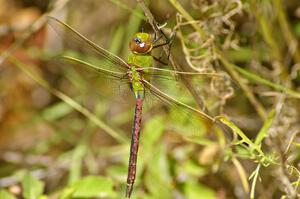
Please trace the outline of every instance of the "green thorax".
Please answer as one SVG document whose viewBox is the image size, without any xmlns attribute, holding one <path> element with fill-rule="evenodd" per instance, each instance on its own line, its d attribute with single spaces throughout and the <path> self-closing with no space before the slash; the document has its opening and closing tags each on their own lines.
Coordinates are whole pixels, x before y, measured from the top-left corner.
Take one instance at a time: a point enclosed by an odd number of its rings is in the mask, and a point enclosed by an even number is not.
<svg viewBox="0 0 300 199">
<path fill-rule="evenodd" d="M 135 69 L 140 68 L 146 68 L 151 67 L 152 63 L 152 56 L 148 54 L 137 54 L 130 52 L 130 53 L 128 57 L 128 63 L 131 67 L 130 69 L 132 77 L 132 83 L 131 81 L 133 92 L 134 90 L 135 96 L 136 98 L 143 97 L 144 95 L 144 87 L 142 83 L 141 82 L 141 74 Z M 145 73 L 148 71 L 144 70 Z"/>
<path fill-rule="evenodd" d="M 138 67 L 143 68 L 147 68 L 152 66 L 152 58 L 153 60 L 152 56 L 147 53 L 148 54 L 138 54 L 131 52 L 130 53 L 128 57 L 128 63 L 129 65 Z"/>
</svg>

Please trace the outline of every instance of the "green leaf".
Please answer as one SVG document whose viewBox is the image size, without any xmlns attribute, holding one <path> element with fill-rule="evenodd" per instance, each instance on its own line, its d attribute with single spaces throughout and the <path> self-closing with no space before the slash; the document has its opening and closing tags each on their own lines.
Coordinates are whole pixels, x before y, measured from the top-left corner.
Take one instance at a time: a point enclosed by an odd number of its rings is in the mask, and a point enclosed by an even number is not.
<svg viewBox="0 0 300 199">
<path fill-rule="evenodd" d="M 23 196 L 26 199 L 36 199 L 40 196 L 42 195 L 44 188 L 44 182 L 41 181 L 36 178 L 29 173 L 26 173 L 23 178 L 22 180 Z"/>
<path fill-rule="evenodd" d="M 75 190 L 72 196 L 78 198 L 90 198 L 94 197 L 105 198 L 111 198 L 116 196 L 116 194 L 114 190 L 113 189 L 113 182 L 109 179 L 99 176 L 87 176 L 78 181 L 71 187 L 75 189 Z"/>
<path fill-rule="evenodd" d="M 203 185 L 202 184 L 191 181 L 187 181 L 187 182 L 184 186 L 184 190 L 186 198 L 189 199 L 217 199 L 216 193 L 211 189 L 210 188 Z"/>
<path fill-rule="evenodd" d="M 5 190 L 0 190 L 0 199 L 16 199 L 16 197 L 12 194 L 9 192 Z"/>
<path fill-rule="evenodd" d="M 276 114 L 275 109 L 272 109 L 268 116 L 267 120 L 265 121 L 263 126 L 256 137 L 255 141 L 255 145 L 259 145 L 262 141 L 267 135 L 268 130 L 271 126 L 275 117 Z"/>
</svg>

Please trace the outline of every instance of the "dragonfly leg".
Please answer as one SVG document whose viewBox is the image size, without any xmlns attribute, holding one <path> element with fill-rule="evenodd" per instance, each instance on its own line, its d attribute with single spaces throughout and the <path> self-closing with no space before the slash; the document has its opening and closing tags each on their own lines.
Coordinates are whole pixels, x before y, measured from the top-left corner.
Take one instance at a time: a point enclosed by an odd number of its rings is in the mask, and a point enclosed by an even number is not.
<svg viewBox="0 0 300 199">
<path fill-rule="evenodd" d="M 170 38 L 168 38 L 164 32 L 162 31 L 164 30 L 159 30 L 161 31 L 161 35 L 157 38 L 156 37 L 156 33 L 155 35 L 155 39 L 154 37 L 153 44 L 154 44 L 161 39 L 162 39 L 163 36 L 165 38 L 165 42 L 160 44 L 154 45 L 153 48 L 153 49 L 158 48 L 163 46 L 168 45 L 169 49 L 168 55 L 167 56 L 167 60 L 169 60 L 170 55 L 170 51 L 173 40 L 176 34 L 176 32 L 177 31 L 173 30 Z M 167 65 L 167 63 L 166 63 L 162 61 L 161 62 L 162 56 L 162 50 L 159 57 L 160 58 L 153 57 L 155 60 L 164 65 Z"/>
<path fill-rule="evenodd" d="M 161 60 L 163 58 L 161 56 L 158 58 L 154 56 L 152 56 L 154 60 L 158 62 L 163 65 L 168 65 L 168 63 L 164 62 Z"/>
<path fill-rule="evenodd" d="M 161 39 L 163 35 L 160 35 L 158 38 L 155 32 L 154 34 L 154 38 L 152 43 L 154 44 Z"/>
<path fill-rule="evenodd" d="M 161 34 L 160 36 L 156 38 L 156 33 L 154 39 L 152 43 L 154 44 L 162 38 L 163 37 L 165 38 L 165 42 L 161 44 L 155 45 L 153 47 L 153 48 L 157 48 L 165 45 L 171 45 L 174 38 L 176 34 L 176 32 L 174 29 L 172 32 L 170 38 L 168 37 L 167 36 L 164 32 L 164 31 L 160 29 Z"/>
</svg>

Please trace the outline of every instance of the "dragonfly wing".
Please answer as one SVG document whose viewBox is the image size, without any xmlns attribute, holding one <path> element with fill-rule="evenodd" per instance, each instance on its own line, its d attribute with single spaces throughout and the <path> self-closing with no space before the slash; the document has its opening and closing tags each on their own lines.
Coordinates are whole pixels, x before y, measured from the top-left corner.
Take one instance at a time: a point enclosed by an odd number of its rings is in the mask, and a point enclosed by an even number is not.
<svg viewBox="0 0 300 199">
<path fill-rule="evenodd" d="M 94 52 L 97 55 L 101 58 L 103 58 L 112 64 L 110 65 L 117 66 L 119 70 L 123 70 L 124 71 L 128 69 L 129 67 L 127 63 L 124 60 L 110 52 L 103 48 L 99 46 L 95 43 L 88 39 L 84 36 L 71 27 L 65 23 L 53 17 L 49 16 L 48 15 L 49 23 L 54 30 L 59 34 L 63 32 L 63 33 L 68 35 L 68 39 L 73 40 L 79 42 L 82 47 L 88 47 L 90 51 Z"/>
<path fill-rule="evenodd" d="M 71 62 L 79 64 L 86 67 L 87 68 L 93 70 L 98 73 L 110 76 L 111 77 L 119 79 L 128 79 L 127 73 L 123 72 L 118 72 L 105 69 L 92 64 L 76 58 L 68 56 L 63 56 L 63 58 Z"/>
<path fill-rule="evenodd" d="M 144 76 L 146 77 L 150 77 L 146 79 L 151 79 L 151 78 L 155 79 L 168 80 L 178 80 L 182 74 L 183 75 L 191 78 L 195 77 L 210 78 L 225 78 L 225 76 L 216 72 L 209 72 L 211 71 L 203 72 L 188 72 L 178 71 L 161 68 L 150 67 L 148 68 L 143 68 L 144 72 L 145 70 Z"/>
<path fill-rule="evenodd" d="M 215 72 L 211 71 L 199 72 L 187 72 L 171 70 L 160 68 L 144 68 L 144 72 L 143 76 L 148 80 L 151 80 L 151 83 L 163 90 L 167 89 L 169 90 L 170 85 L 176 85 L 180 86 L 181 84 L 179 80 L 183 77 L 187 79 L 192 86 L 193 84 L 194 91 L 193 95 L 200 96 L 196 100 L 202 101 L 203 107 L 201 107 L 207 109 L 213 112 L 219 112 L 225 104 L 226 100 L 232 96 L 234 92 L 232 85 L 233 85 L 233 82 L 229 76 L 224 72 Z M 209 105 L 204 102 L 210 102 Z"/>
<path fill-rule="evenodd" d="M 109 99 L 107 103 L 117 103 L 121 108 L 122 104 L 124 107 L 131 103 L 128 97 L 132 95 L 129 85 L 130 81 L 126 72 L 118 72 L 109 70 L 101 67 L 101 65 L 95 65 L 84 60 L 73 57 L 63 56 L 58 60 L 54 60 L 54 64 L 59 64 L 61 70 L 62 76 L 60 76 L 62 81 L 54 81 L 53 83 L 63 82 L 62 86 L 58 85 L 54 85 L 64 92 L 68 93 L 68 92 L 72 91 L 72 97 L 80 99 L 81 103 L 87 103 L 93 102 L 97 103 L 101 102 L 105 102 Z M 106 106 L 101 106 L 105 109 L 106 109 Z M 134 96 L 132 96 L 132 100 L 134 100 Z"/>
<path fill-rule="evenodd" d="M 213 117 L 210 116 L 204 112 L 196 109 L 184 103 L 177 100 L 171 96 L 165 93 L 155 86 L 149 82 L 145 80 L 143 80 L 143 82 L 146 88 L 155 96 L 164 102 L 168 103 L 169 104 L 173 104 L 177 106 L 185 109 L 211 122 L 213 122 L 215 121 Z"/>
</svg>

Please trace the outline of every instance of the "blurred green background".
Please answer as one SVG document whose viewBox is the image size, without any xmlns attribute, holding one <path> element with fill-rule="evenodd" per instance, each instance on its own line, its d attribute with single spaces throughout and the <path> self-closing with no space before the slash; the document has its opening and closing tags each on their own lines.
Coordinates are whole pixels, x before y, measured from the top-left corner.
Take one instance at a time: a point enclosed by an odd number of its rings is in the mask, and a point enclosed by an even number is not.
<svg viewBox="0 0 300 199">
<path fill-rule="evenodd" d="M 216 72 L 224 78 L 199 76 L 187 79 L 190 89 L 177 76 L 166 79 L 153 79 L 153 83 L 166 93 L 181 101 L 220 119 L 228 128 L 222 128 L 209 124 L 189 111 L 161 101 L 148 93 L 144 107 L 137 172 L 132 198 L 155 199 L 173 199 L 278 198 L 298 198 L 300 178 L 299 163 L 299 148 L 300 48 L 300 0 L 168 0 L 156 1 L 145 1 L 158 23 L 166 24 L 163 29 L 169 36 L 174 29 L 176 33 L 171 49 L 172 56 L 185 72 Z M 141 7 L 135 0 L 9 0 L 0 0 L 0 186 L 0 199 L 23 198 L 27 199 L 46 198 L 52 199 L 85 198 L 124 198 L 125 192 L 131 133 L 134 108 L 134 97 L 126 82 L 112 80 L 105 76 L 100 76 L 80 66 L 64 62 L 58 57 L 67 53 L 75 57 L 85 57 L 88 49 L 65 34 L 50 27 L 46 16 L 53 16 L 65 22 L 96 43 L 126 60 L 128 53 L 128 43 L 132 35 L 142 30 L 154 34 Z M 165 66 L 155 63 L 156 67 L 174 69 L 172 65 Z M 167 58 L 163 51 L 157 50 L 154 54 Z M 104 63 L 100 58 L 96 63 Z"/>
</svg>

